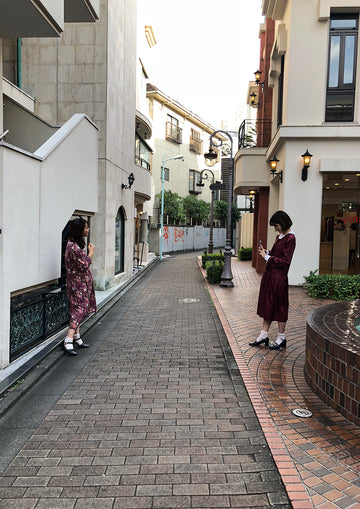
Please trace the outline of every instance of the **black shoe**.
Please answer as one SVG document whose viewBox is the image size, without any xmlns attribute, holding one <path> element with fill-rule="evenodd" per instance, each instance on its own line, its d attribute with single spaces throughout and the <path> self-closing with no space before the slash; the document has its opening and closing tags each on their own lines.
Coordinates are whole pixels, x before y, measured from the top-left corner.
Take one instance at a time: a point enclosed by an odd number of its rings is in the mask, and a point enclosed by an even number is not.
<svg viewBox="0 0 360 509">
<path fill-rule="evenodd" d="M 276 343 L 272 344 L 269 348 L 271 350 L 277 350 L 281 348 L 281 347 L 286 348 L 286 339 L 284 339 L 280 344 Z"/>
<path fill-rule="evenodd" d="M 77 347 L 82 348 L 86 348 L 90 347 L 90 345 L 83 342 L 81 344 L 77 343 L 76 339 L 74 342 L 74 343 Z"/>
<path fill-rule="evenodd" d="M 264 346 L 268 346 L 269 342 L 269 338 L 268 337 L 266 338 L 259 340 L 261 341 L 256 341 L 256 340 L 252 342 L 249 343 L 249 346 L 259 346 L 263 343 L 266 345 Z"/>
<path fill-rule="evenodd" d="M 66 354 L 70 356 L 76 356 L 77 354 L 77 352 L 73 349 L 67 349 L 66 350 L 65 345 L 63 342 L 63 347 Z"/>
</svg>

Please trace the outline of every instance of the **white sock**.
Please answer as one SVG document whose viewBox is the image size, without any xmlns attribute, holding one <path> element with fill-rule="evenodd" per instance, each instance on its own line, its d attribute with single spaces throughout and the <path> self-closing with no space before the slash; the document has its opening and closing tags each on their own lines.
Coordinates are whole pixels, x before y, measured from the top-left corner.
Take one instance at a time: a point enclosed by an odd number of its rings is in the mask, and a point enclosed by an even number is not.
<svg viewBox="0 0 360 509">
<path fill-rule="evenodd" d="M 281 344 L 285 339 L 285 333 L 278 333 L 278 338 L 276 340 L 276 344 Z"/>
<path fill-rule="evenodd" d="M 66 337 L 64 341 L 64 346 L 66 350 L 73 350 L 73 339 L 68 337 Z"/>
<path fill-rule="evenodd" d="M 76 340 L 80 339 L 80 334 L 78 333 L 79 334 L 74 334 L 74 339 Z"/>
<path fill-rule="evenodd" d="M 256 342 L 260 342 L 262 340 L 267 338 L 268 336 L 268 332 L 266 331 L 261 330 L 259 337 L 256 340 Z"/>
</svg>

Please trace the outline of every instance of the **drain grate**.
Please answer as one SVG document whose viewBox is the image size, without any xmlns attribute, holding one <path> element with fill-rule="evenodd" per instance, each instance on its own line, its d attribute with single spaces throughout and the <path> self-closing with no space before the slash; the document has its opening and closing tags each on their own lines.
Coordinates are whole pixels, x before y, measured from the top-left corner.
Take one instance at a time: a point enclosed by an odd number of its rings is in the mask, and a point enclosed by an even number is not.
<svg viewBox="0 0 360 509">
<path fill-rule="evenodd" d="M 200 299 L 198 298 L 182 298 L 184 299 L 179 299 L 178 302 L 181 303 L 193 303 L 200 302 Z"/>
<path fill-rule="evenodd" d="M 292 413 L 296 416 L 299 417 L 308 418 L 313 416 L 312 412 L 306 409 L 298 408 L 293 410 L 292 409 Z"/>
</svg>

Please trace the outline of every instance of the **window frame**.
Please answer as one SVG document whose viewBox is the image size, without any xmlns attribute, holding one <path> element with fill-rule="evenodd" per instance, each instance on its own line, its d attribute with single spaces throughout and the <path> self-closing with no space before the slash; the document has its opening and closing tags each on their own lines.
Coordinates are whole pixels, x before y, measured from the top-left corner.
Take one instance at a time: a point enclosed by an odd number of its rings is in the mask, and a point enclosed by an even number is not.
<svg viewBox="0 0 360 509">
<path fill-rule="evenodd" d="M 200 188 L 195 184 L 199 181 L 201 172 L 197 170 L 193 169 L 189 169 L 189 193 L 192 194 L 201 194 L 202 190 L 201 192 Z M 192 189 L 190 184 L 192 179 L 193 182 Z"/>
</svg>

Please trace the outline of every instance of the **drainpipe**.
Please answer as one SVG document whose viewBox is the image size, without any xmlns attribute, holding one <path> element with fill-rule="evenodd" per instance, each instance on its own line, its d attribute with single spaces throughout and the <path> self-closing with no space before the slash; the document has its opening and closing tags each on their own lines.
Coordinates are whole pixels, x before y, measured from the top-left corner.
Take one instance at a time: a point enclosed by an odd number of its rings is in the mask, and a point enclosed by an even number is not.
<svg viewBox="0 0 360 509">
<path fill-rule="evenodd" d="M 21 38 L 17 38 L 17 84 L 18 88 L 22 89 L 22 42 Z"/>
</svg>

